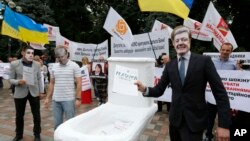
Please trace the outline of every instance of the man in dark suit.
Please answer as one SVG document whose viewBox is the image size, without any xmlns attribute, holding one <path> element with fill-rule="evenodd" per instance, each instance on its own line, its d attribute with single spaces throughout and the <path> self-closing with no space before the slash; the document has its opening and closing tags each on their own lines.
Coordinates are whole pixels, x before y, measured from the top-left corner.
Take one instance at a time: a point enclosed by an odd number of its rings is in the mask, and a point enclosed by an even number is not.
<svg viewBox="0 0 250 141">
<path fill-rule="evenodd" d="M 218 118 L 219 120 L 217 130 L 217 139 L 220 141 L 228 141 L 230 135 L 229 131 L 229 127 L 231 123 L 230 116 L 230 111 L 229 100 L 225 89 L 212 61 L 210 57 L 196 54 L 190 52 L 191 38 L 191 32 L 187 27 L 183 26 L 177 26 L 173 31 L 171 35 L 171 39 L 177 53 L 177 58 L 170 61 L 165 67 L 163 74 L 159 83 L 153 88 L 144 86 L 139 80 L 135 83 L 138 87 L 138 90 L 142 92 L 144 96 L 149 97 L 157 97 L 161 96 L 164 92 L 167 85 L 171 82 L 172 92 L 172 100 L 170 112 L 169 117 L 170 123 L 169 127 L 170 133 L 170 137 L 171 141 L 202 141 L 203 132 L 206 127 L 207 123 L 207 109 L 205 97 L 205 91 L 208 81 L 213 92 L 218 108 Z"/>
</svg>

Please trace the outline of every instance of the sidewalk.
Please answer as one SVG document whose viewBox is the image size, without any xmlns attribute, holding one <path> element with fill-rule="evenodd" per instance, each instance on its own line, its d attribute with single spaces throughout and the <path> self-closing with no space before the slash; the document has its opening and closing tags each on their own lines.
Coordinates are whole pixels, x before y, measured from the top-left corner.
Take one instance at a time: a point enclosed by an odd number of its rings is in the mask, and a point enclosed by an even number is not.
<svg viewBox="0 0 250 141">
<path fill-rule="evenodd" d="M 0 141 L 10 141 L 14 138 L 15 134 L 15 114 L 14 101 L 10 93 L 9 89 L 5 88 L 6 89 L 0 89 Z M 150 124 L 148 124 L 144 132 L 140 137 L 138 141 L 169 141 L 168 130 L 168 116 L 166 113 L 160 112 L 162 113 L 156 113 L 152 120 Z M 44 108 L 43 101 L 42 99 L 41 103 L 41 107 L 42 131 L 41 135 L 42 141 L 53 141 L 53 135 L 54 131 L 53 126 L 53 120 L 51 108 L 48 109 Z M 24 128 L 24 134 L 23 141 L 33 141 L 33 122 L 32 115 L 31 113 L 29 104 L 27 104 L 26 108 Z M 97 107 L 98 103 L 95 99 L 92 103 L 93 104 L 89 104 L 81 105 L 81 106 L 77 111 L 77 115 L 84 113 L 96 107 Z M 163 106 L 163 111 L 166 111 L 165 106 Z"/>
</svg>

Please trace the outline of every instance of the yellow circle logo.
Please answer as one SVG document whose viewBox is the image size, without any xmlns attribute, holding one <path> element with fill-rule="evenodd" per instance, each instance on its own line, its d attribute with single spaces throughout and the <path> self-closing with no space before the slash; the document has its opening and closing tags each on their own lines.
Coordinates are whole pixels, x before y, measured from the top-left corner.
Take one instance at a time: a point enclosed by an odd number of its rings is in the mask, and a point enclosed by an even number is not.
<svg viewBox="0 0 250 141">
<path fill-rule="evenodd" d="M 118 33 L 119 32 L 122 36 L 123 35 L 127 32 L 128 27 L 127 29 L 127 25 L 126 22 L 122 19 L 118 20 L 118 21 L 116 25 L 116 29 Z"/>
</svg>

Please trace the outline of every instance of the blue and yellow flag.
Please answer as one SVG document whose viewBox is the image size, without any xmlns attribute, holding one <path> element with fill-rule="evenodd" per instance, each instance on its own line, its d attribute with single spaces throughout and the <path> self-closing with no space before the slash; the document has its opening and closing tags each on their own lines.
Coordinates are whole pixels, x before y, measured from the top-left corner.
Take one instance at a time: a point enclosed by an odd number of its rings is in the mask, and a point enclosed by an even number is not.
<svg viewBox="0 0 250 141">
<path fill-rule="evenodd" d="M 143 11 L 160 12 L 166 12 L 174 14 L 184 19 L 187 19 L 188 17 L 189 12 L 192 6 L 194 0 L 138 0 L 139 6 L 142 12 Z"/>
<path fill-rule="evenodd" d="M 42 25 L 40 24 L 38 24 L 30 18 L 26 16 L 19 13 L 13 11 L 7 6 L 6 5 L 4 16 L 4 21 L 3 19 L 1 34 L 5 35 L 21 40 L 25 42 L 29 42 L 33 43 L 44 44 L 48 43 L 48 29 Z"/>
</svg>

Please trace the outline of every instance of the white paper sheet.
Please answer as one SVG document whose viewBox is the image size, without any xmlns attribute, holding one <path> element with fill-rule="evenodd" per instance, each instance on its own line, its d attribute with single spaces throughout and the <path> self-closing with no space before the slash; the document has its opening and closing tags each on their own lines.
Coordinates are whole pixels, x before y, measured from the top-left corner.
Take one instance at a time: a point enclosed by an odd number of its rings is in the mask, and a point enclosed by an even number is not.
<svg viewBox="0 0 250 141">
<path fill-rule="evenodd" d="M 114 82 L 113 88 L 113 92 L 121 94 L 124 94 L 134 96 L 138 96 L 138 92 L 137 87 L 134 83 L 137 79 L 138 81 L 138 70 L 136 69 L 126 67 L 122 66 L 116 65 L 114 76 L 114 79 L 113 84 Z"/>
<path fill-rule="evenodd" d="M 25 80 L 27 85 L 34 85 L 34 72 L 32 67 L 27 67 L 23 66 L 23 79 Z"/>
</svg>

